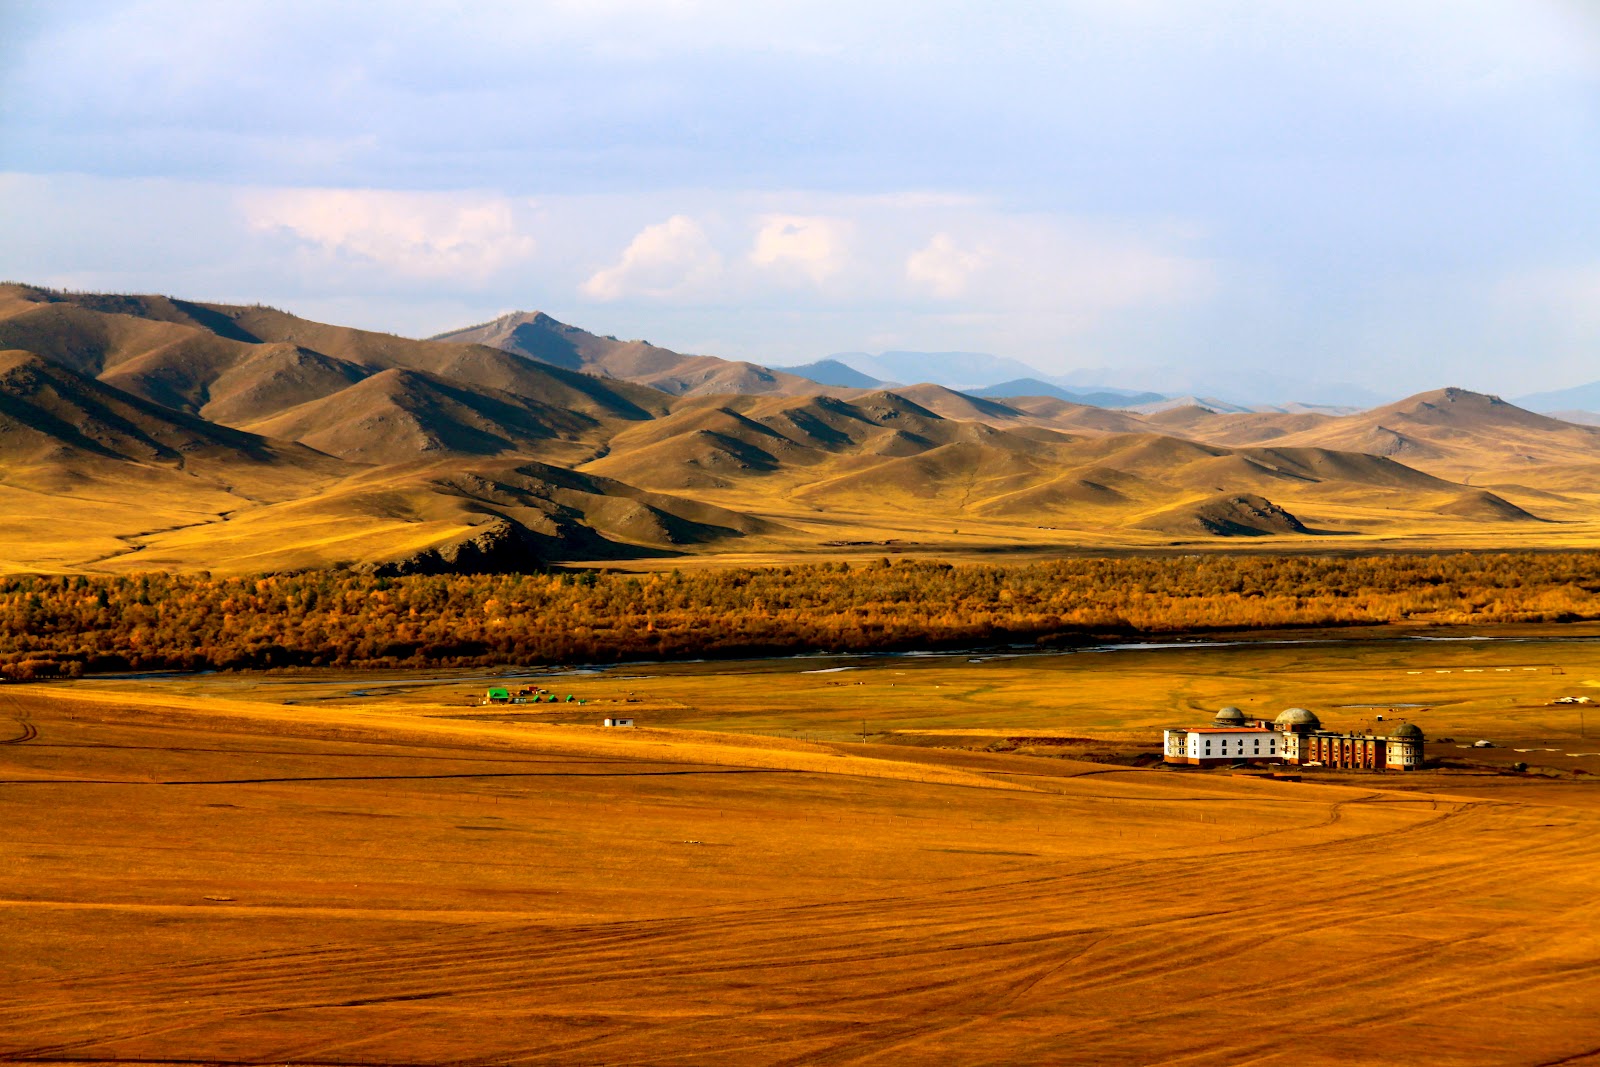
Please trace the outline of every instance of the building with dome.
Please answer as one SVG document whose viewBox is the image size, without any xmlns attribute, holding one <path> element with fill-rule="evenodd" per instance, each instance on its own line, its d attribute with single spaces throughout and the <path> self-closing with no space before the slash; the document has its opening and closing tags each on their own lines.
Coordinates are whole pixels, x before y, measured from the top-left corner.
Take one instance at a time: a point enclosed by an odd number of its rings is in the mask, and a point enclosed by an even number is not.
<svg viewBox="0 0 1600 1067">
<path fill-rule="evenodd" d="M 1384 733 L 1345 733 L 1324 728 L 1318 716 L 1307 708 L 1287 708 L 1272 721 L 1248 719 L 1240 709 L 1230 706 L 1219 709 L 1211 725 L 1163 731 L 1163 758 L 1166 763 L 1202 766 L 1243 763 L 1272 763 L 1375 771 L 1410 770 L 1422 767 L 1425 738 L 1420 728 L 1410 723 L 1401 723 Z"/>
<path fill-rule="evenodd" d="M 1267 721 L 1248 719 L 1242 710 L 1233 706 L 1225 706 L 1217 712 L 1210 726 L 1164 731 L 1164 762 L 1203 766 L 1227 763 L 1282 763 L 1281 736 Z"/>
<path fill-rule="evenodd" d="M 1290 707 L 1279 714 L 1273 722 L 1273 728 L 1281 733 L 1283 740 L 1283 754 L 1285 763 L 1302 763 L 1302 742 L 1314 733 L 1321 730 L 1321 723 L 1318 717 L 1308 709 L 1297 707 Z"/>
</svg>

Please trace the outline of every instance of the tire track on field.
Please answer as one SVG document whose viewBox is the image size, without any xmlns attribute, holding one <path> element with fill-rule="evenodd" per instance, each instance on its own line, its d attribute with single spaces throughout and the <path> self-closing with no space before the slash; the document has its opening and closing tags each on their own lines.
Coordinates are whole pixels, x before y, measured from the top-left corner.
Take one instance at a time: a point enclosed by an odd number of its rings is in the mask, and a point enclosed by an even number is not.
<svg viewBox="0 0 1600 1067">
<path fill-rule="evenodd" d="M 1029 878 L 1002 888 L 987 887 L 980 893 L 959 890 L 955 895 L 921 893 L 903 897 L 774 909 L 764 914 L 742 914 L 739 924 L 744 933 L 741 951 L 765 946 L 758 930 L 773 929 L 772 943 L 787 944 L 795 924 L 842 923 L 867 917 L 880 924 L 885 913 L 895 916 L 915 905 L 920 923 L 940 921 L 940 913 L 960 914 L 981 905 L 991 925 L 1016 914 L 1041 916 L 1037 890 L 1046 883 L 1056 886 L 1055 909 L 1074 912 L 1080 901 L 1119 891 L 1118 886 L 1103 879 L 1063 892 L 1055 878 Z M 715 925 L 727 917 L 712 915 L 689 919 L 644 921 L 557 932 L 545 927 L 523 927 L 523 935 L 535 935 L 544 943 L 546 971 L 563 953 L 551 940 L 569 940 L 572 950 L 593 962 L 602 942 L 618 946 L 623 959 L 652 943 L 665 944 L 693 933 L 694 923 Z M 412 945 L 404 952 L 383 952 L 374 957 L 369 945 L 323 950 L 320 962 L 340 968 L 347 978 L 404 967 L 413 975 L 437 968 L 454 969 L 453 948 L 442 944 Z M 277 981 L 298 981 L 302 966 L 313 961 L 301 955 L 276 965 L 262 957 L 192 962 L 168 970 L 164 984 L 177 995 L 193 993 L 211 981 L 219 963 L 256 971 L 250 984 L 272 989 Z M 1481 880 L 1481 874 L 1425 868 L 1404 879 L 1378 875 L 1318 901 L 1321 908 L 1379 893 L 1389 896 L 1408 889 Z M 473 952 L 480 982 L 491 980 L 497 963 L 520 959 L 521 949 L 502 947 L 512 931 L 471 931 L 472 943 L 455 947 Z M 1272 912 L 1270 904 L 1254 908 L 1185 908 L 1177 918 L 1154 920 L 1155 927 L 1227 914 L 1244 918 Z M 1176 865 L 1167 881 L 1190 884 L 1196 877 L 1219 874 L 1214 865 L 1193 861 Z M 119 983 L 117 975 L 73 982 L 81 996 L 96 985 L 110 993 Z M 1124 882 L 1141 885 L 1147 894 L 1161 883 L 1151 879 L 1144 863 Z M 136 977 L 144 984 L 158 979 L 155 974 L 143 971 Z M 607 980 L 627 980 L 626 971 L 612 971 Z M 1124 934 L 1145 924 L 1119 926 Z"/>
<path fill-rule="evenodd" d="M 594 932 L 606 931 L 615 950 L 596 953 L 596 939 L 574 930 L 565 951 L 541 943 L 538 948 L 545 961 L 544 974 L 529 981 L 527 944 L 499 945 L 500 953 L 486 954 L 482 949 L 511 933 L 444 939 L 458 942 L 451 946 L 436 944 L 412 954 L 409 968 L 400 954 L 388 953 L 354 962 L 335 952 L 322 963 L 339 971 L 340 985 L 358 981 L 368 997 L 374 995 L 370 980 L 402 970 L 409 981 L 449 987 L 462 999 L 519 994 L 547 999 L 547 995 L 578 989 L 592 992 L 598 985 L 646 982 L 657 984 L 713 975 L 824 967 L 832 975 L 846 970 L 859 974 L 860 965 L 873 959 L 894 965 L 898 971 L 936 966 L 931 960 L 912 961 L 921 956 L 984 952 L 1015 946 L 1027 939 L 949 942 L 949 928 L 885 945 L 875 929 L 835 930 L 822 940 L 845 941 L 843 946 L 796 955 L 780 951 L 793 945 L 792 926 L 771 936 L 751 938 L 749 929 L 731 942 L 703 920 L 656 924 L 655 931 L 619 930 L 602 923 Z M 1078 994 L 1137 984 L 1148 976 L 1217 966 L 1185 941 L 1163 936 L 1159 945 L 1130 957 L 1125 953 L 1073 978 Z M 302 965 L 279 978 L 260 974 L 247 990 L 234 983 L 215 1000 L 245 995 L 278 997 L 287 988 L 303 989 L 308 974 Z M 880 987 L 873 1000 L 932 993 L 937 990 L 969 988 L 978 979 L 969 974 L 911 986 L 899 982 Z M 1231 927 L 1249 929 L 1254 936 L 1275 936 L 1298 925 L 1299 917 L 1285 917 L 1269 930 L 1256 919 L 1261 908 L 1232 908 L 1210 914 L 1232 916 Z M 1395 881 L 1378 879 L 1376 884 L 1338 895 L 1347 901 L 1349 923 L 1370 919 L 1371 893 L 1394 893 Z M 1134 931 L 1153 932 L 1191 924 L 1195 913 L 1191 910 L 1155 922 L 1099 928 L 1101 933 L 1125 937 Z M 758 1013 L 766 1014 L 832 1006 L 840 1001 L 859 1001 L 860 992 L 847 992 L 819 998 L 765 1005 Z M 934 916 L 918 913 L 884 915 L 882 921 L 897 929 L 927 924 Z M 112 996 L 134 1008 L 155 992 L 169 997 L 194 996 L 201 990 L 166 984 L 131 1002 Z M 981 904 L 972 900 L 943 922 L 978 921 L 969 913 Z M 216 970 L 201 970 L 194 978 L 216 990 Z M 1412 879 L 1419 884 L 1438 881 L 1438 870 L 1420 871 Z M 227 1018 L 259 1012 L 242 1004 L 229 1011 L 219 1004 Z M 899 1029 L 894 1040 L 903 1042 L 917 1039 L 914 1031 Z M 1080 936 L 1087 931 L 1057 931 L 1043 939 Z M 637 961 L 644 954 L 657 961 L 628 968 L 617 964 Z M 871 955 L 859 952 L 864 940 L 879 947 Z M 997 965 L 1004 971 L 1020 964 L 1014 956 Z M 606 1035 L 603 1045 L 625 1040 L 624 1035 Z M 1325 910 L 1331 899 L 1320 903 L 1325 923 L 1334 919 Z M 923 902 L 936 904 L 935 911 L 948 910 L 948 901 Z M 1036 896 L 1026 903 L 1036 913 L 1040 908 Z M 326 1004 L 309 1003 L 290 1007 L 320 1008 Z M 950 1007 L 926 1009 L 933 1017 Z M 60 1051 L 83 1046 L 76 1043 L 56 1049 Z M 982 919 L 992 924 L 995 916 L 986 913 Z M 858 1038 L 861 1024 L 850 1024 Z M 1066 910 L 1075 910 L 1076 904 L 1067 900 Z M 990 984 L 1000 979 L 993 976 L 981 981 Z M 107 1036 L 89 1042 L 102 1045 Z M 1173 963 L 1188 958 L 1186 967 Z M 394 988 L 388 995 L 404 995 Z M 560 956 L 572 957 L 561 965 Z M 1041 972 L 1034 982 L 1046 980 Z M 98 1006 L 112 1007 L 102 999 Z"/>
<path fill-rule="evenodd" d="M 11 710 L 11 717 L 21 732 L 15 737 L 0 740 L 0 745 L 16 745 L 30 742 L 38 737 L 38 729 L 32 720 L 32 713 L 13 696 L 9 694 L 0 694 Z"/>
</svg>

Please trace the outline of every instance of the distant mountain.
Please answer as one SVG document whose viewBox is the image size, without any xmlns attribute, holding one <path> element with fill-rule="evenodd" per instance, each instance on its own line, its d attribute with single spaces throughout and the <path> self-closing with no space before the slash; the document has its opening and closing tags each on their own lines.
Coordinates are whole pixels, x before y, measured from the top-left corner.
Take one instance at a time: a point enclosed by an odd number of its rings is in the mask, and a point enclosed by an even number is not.
<svg viewBox="0 0 1600 1067">
<path fill-rule="evenodd" d="M 910 401 L 947 419 L 983 421 L 998 425 L 1009 421 L 1027 418 L 1029 413 L 1001 401 L 951 389 L 934 383 L 921 383 L 913 386 L 895 386 L 892 394 Z"/>
<path fill-rule="evenodd" d="M 823 385 L 848 388 L 876 389 L 894 384 L 873 377 L 834 359 L 829 358 L 798 366 L 772 367 L 773 370 L 799 376 Z"/>
<path fill-rule="evenodd" d="M 1546 412 L 1550 417 L 1574 424 L 1600 426 L 1600 412 L 1580 410 L 1566 410 L 1562 411 Z"/>
<path fill-rule="evenodd" d="M 1144 414 L 1157 414 L 1177 409 L 1198 408 L 1211 413 L 1249 413 L 1253 408 L 1230 403 L 1213 397 L 1198 397 L 1190 395 L 1177 397 L 1161 397 L 1156 400 L 1137 405 L 1127 405 L 1129 409 Z"/>
<path fill-rule="evenodd" d="M 1043 378 L 1045 373 L 1032 366 L 1016 360 L 985 353 L 956 351 L 930 352 L 893 350 L 874 354 L 862 352 L 834 353 L 827 360 L 843 363 L 860 372 L 884 381 L 929 382 L 963 390 L 991 385 L 1020 378 Z"/>
<path fill-rule="evenodd" d="M 1294 401 L 1313 406 L 1334 406 L 1363 409 L 1393 401 L 1394 394 L 1383 395 L 1356 385 L 1244 367 L 1124 366 L 1077 369 L 1048 379 L 1068 389 L 1088 390 L 1105 381 L 1115 381 L 1124 386 L 1157 392 L 1170 396 L 1224 398 L 1230 406 L 1247 408 L 1290 407 Z"/>
<path fill-rule="evenodd" d="M 1590 411 L 1600 411 L 1600 381 L 1565 389 L 1531 394 L 1517 398 L 1514 402 L 1523 407 L 1536 412 L 1550 414 L 1565 410 Z"/>
<path fill-rule="evenodd" d="M 484 345 L 564 368 L 639 383 L 676 396 L 724 394 L 765 394 L 804 395 L 817 392 L 817 381 L 747 362 L 700 355 L 685 355 L 641 340 L 623 341 L 613 337 L 594 334 L 559 321 L 541 312 L 514 312 L 483 324 L 437 335 L 429 341 Z"/>
<path fill-rule="evenodd" d="M 1170 432 L 1154 426 L 1147 420 L 1126 411 L 1073 403 L 1056 397 L 1036 397 L 1008 397 L 1006 404 L 1036 424 L 1073 433 L 1084 432 L 1096 434 Z"/>
<path fill-rule="evenodd" d="M 1272 373 L 1250 368 L 1200 370 L 1181 366 L 1133 366 L 1082 368 L 1054 376 L 1020 360 L 980 352 L 891 350 L 875 354 L 857 351 L 836 353 L 820 363 L 840 363 L 882 382 L 932 382 L 976 396 L 997 397 L 1045 396 L 1093 406 L 1156 411 L 1163 402 L 1182 406 L 1203 397 L 1202 403 L 1220 411 L 1268 410 L 1285 412 L 1361 410 L 1392 399 L 1357 386 Z"/>
<path fill-rule="evenodd" d="M 1251 410 L 1261 413 L 1294 414 L 1315 414 L 1333 416 L 1340 416 L 1357 414 L 1366 409 L 1362 405 L 1321 404 L 1296 402 L 1289 402 L 1284 404 L 1254 405 Z"/>
<path fill-rule="evenodd" d="M 1274 445 L 1310 445 L 1363 452 L 1388 457 L 1436 473 L 1460 473 L 1473 470 L 1503 473 L 1540 466 L 1600 464 L 1600 428 L 1566 422 L 1524 409 L 1498 397 L 1452 387 L 1421 394 L 1356 415 L 1323 420 L 1310 429 L 1280 438 Z"/>
<path fill-rule="evenodd" d="M 963 390 L 972 396 L 1005 398 L 1014 397 L 1051 397 L 1082 405 L 1110 408 L 1133 408 L 1143 404 L 1159 403 L 1167 399 L 1163 394 L 1109 389 L 1074 391 L 1038 378 L 1021 378 L 993 385 Z"/>
</svg>

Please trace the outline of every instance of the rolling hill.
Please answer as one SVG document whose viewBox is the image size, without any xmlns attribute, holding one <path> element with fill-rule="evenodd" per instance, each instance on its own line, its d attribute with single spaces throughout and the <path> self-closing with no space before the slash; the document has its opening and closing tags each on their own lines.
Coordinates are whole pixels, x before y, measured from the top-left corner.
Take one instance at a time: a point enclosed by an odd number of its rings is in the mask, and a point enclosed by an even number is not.
<svg viewBox="0 0 1600 1067">
<path fill-rule="evenodd" d="M 1160 394 L 1145 392 L 1130 392 L 1095 390 L 1085 392 L 1069 390 L 1057 385 L 1035 378 L 1021 378 L 967 390 L 974 396 L 1003 398 L 1032 397 L 1049 397 L 1079 405 L 1120 409 L 1132 408 L 1145 404 L 1160 403 L 1168 399 Z"/>
<path fill-rule="evenodd" d="M 1573 424 L 1531 412 L 1498 398 L 1453 387 L 1428 392 L 1356 415 L 1322 421 L 1309 428 L 1279 439 L 1283 444 L 1313 444 L 1386 456 L 1439 473 L 1459 475 L 1481 472 L 1519 472 L 1545 465 L 1600 462 L 1600 428 Z"/>
<path fill-rule="evenodd" d="M 483 345 L 439 343 L 314 322 L 268 307 L 199 304 L 162 297 L 118 297 L 63 293 L 15 285 L 0 285 L 0 346 L 29 351 L 164 406 L 235 426 L 267 419 L 304 403 L 330 396 L 363 378 L 384 370 L 418 371 L 453 379 L 463 386 L 512 393 L 599 418 L 647 419 L 666 410 L 670 401 L 658 391 L 621 381 L 606 381 Z"/>
<path fill-rule="evenodd" d="M 253 435 L 228 429 L 142 399 L 24 350 L 0 351 L 0 435 L 7 464 L 45 463 L 54 460 L 92 459 L 168 465 L 178 470 L 192 457 L 226 457 L 262 463 L 271 459 L 269 443 Z"/>
<path fill-rule="evenodd" d="M 576 455 L 588 455 L 594 449 L 580 443 L 600 425 L 593 415 L 489 388 L 466 388 L 447 377 L 420 371 L 389 369 L 359 380 L 340 390 L 248 424 L 255 431 L 298 441 L 331 455 L 360 462 L 394 464 L 442 454 L 495 455 L 511 451 L 532 455 L 561 451 L 551 446 L 577 442 Z"/>
<path fill-rule="evenodd" d="M 638 560 L 698 554 L 744 559 L 800 558 L 850 545 L 885 545 L 938 554 L 1224 545 L 1242 537 L 1257 546 L 1574 544 L 1594 535 L 1600 483 L 1600 428 L 1574 425 L 1459 389 L 1439 390 L 1365 413 L 1223 411 L 1191 404 L 1140 414 L 1043 397 L 993 399 L 930 384 L 863 391 L 760 376 L 767 369 L 601 337 L 542 316 L 514 316 L 437 341 L 321 324 L 270 307 L 198 303 L 165 297 L 72 294 L 8 284 L 0 297 L 0 569 L 116 569 L 205 567 L 234 571 L 341 565 L 389 572 L 530 567 L 561 560 Z M 663 377 L 674 394 L 622 377 Z"/>
<path fill-rule="evenodd" d="M 829 358 L 798 366 L 775 367 L 774 370 L 800 376 L 818 384 L 843 388 L 872 390 L 895 384 L 871 376 L 836 360 Z"/>
</svg>

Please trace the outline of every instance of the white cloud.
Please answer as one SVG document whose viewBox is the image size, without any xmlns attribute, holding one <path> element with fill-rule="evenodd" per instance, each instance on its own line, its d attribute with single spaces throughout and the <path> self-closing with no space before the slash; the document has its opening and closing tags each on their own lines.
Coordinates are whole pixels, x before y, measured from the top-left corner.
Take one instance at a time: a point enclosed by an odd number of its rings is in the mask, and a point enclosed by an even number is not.
<svg viewBox="0 0 1600 1067">
<path fill-rule="evenodd" d="M 721 274 L 722 259 L 698 222 L 686 215 L 675 215 L 664 222 L 647 226 L 634 237 L 617 263 L 593 274 L 580 288 L 585 295 L 601 301 L 613 301 L 632 296 L 659 298 L 685 296 L 704 289 Z"/>
<path fill-rule="evenodd" d="M 464 277 L 483 280 L 532 255 L 536 242 L 519 230 L 514 203 L 506 198 L 477 194 L 408 192 L 364 189 L 282 189 L 242 191 L 238 199 L 250 229 L 259 232 L 285 231 L 304 244 L 331 257 L 345 257 L 375 263 L 401 275 L 424 278 Z"/>
<path fill-rule="evenodd" d="M 819 285 L 840 272 L 846 264 L 851 226 L 847 221 L 834 217 L 774 214 L 763 216 L 748 260 L 759 267 L 791 270 Z"/>
<path fill-rule="evenodd" d="M 925 247 L 910 254 L 906 261 L 906 277 L 915 284 L 924 286 L 941 299 L 951 299 L 961 296 L 967 289 L 969 278 L 986 264 L 988 258 L 980 252 L 962 250 L 949 235 L 941 232 L 935 235 Z"/>
</svg>

